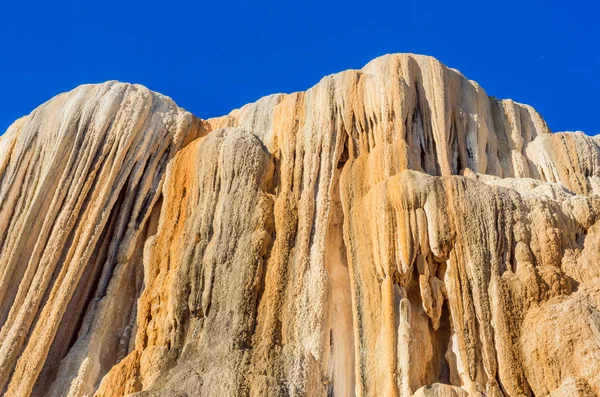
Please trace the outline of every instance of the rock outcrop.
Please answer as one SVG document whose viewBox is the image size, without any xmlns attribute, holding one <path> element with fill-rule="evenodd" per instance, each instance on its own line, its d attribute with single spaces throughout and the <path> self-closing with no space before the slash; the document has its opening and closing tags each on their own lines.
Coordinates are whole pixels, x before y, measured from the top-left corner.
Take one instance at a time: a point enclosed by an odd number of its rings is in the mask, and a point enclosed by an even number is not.
<svg viewBox="0 0 600 397">
<path fill-rule="evenodd" d="M 480 86 L 428 56 L 390 55 L 376 59 L 362 69 L 329 76 L 304 93 L 271 95 L 218 119 L 202 120 L 177 107 L 170 99 L 138 86 L 118 83 L 84 86 L 55 98 L 13 124 L 0 140 L 0 392 L 8 396 L 354 396 L 586 396 L 600 393 L 600 141 L 580 133 L 551 133 L 540 115 L 529 106 L 489 97 Z"/>
</svg>

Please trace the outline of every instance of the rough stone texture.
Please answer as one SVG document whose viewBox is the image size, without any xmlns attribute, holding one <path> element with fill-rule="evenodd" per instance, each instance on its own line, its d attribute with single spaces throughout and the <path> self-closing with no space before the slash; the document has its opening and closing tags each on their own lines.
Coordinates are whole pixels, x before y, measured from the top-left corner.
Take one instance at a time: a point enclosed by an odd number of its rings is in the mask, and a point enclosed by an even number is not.
<svg viewBox="0 0 600 397">
<path fill-rule="evenodd" d="M 0 140 L 0 387 L 7 395 L 180 397 L 223 396 L 590 396 L 600 394 L 600 141 L 580 133 L 551 133 L 542 118 L 529 106 L 488 97 L 480 86 L 428 56 L 392 55 L 376 59 L 359 71 L 348 71 L 327 77 L 306 92 L 270 96 L 206 123 L 177 108 L 170 100 L 141 87 L 115 83 L 82 87 L 56 98 L 14 123 Z"/>
<path fill-rule="evenodd" d="M 59 95 L 10 127 L 0 142 L 0 322 L 0 392 L 6 396 L 49 395 L 81 395 L 94 393 L 94 386 L 107 371 L 126 354 L 135 317 L 136 297 L 142 287 L 141 251 L 145 240 L 154 233 L 152 224 L 160 209 L 161 187 L 168 161 L 177 151 L 202 133 L 202 122 L 180 109 L 169 99 L 139 86 L 111 82 L 100 85 L 82 86 L 67 94 Z"/>
</svg>

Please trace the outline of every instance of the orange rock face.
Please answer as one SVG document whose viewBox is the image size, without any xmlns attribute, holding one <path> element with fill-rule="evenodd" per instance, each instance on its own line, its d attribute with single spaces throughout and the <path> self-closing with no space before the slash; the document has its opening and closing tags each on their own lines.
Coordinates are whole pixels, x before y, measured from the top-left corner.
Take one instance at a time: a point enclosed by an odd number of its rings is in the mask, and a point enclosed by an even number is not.
<svg viewBox="0 0 600 397">
<path fill-rule="evenodd" d="M 392 55 L 378 58 L 360 70 L 328 76 L 306 92 L 268 96 L 220 118 L 203 121 L 178 108 L 170 99 L 137 86 L 115 83 L 82 87 L 57 97 L 14 124 L 0 139 L 0 391 L 7 396 L 303 396 L 583 396 L 600 394 L 600 151 L 598 140 L 580 133 L 552 133 L 532 107 L 488 97 L 480 86 L 432 58 L 414 55 Z"/>
</svg>

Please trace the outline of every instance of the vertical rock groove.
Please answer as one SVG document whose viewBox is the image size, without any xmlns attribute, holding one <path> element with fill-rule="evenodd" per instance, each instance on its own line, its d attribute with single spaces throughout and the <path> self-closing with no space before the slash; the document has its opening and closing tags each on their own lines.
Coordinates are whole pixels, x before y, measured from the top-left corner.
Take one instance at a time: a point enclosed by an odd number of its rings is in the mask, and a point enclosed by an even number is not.
<svg viewBox="0 0 600 397">
<path fill-rule="evenodd" d="M 326 255 L 325 262 L 330 285 L 328 314 L 329 326 L 329 351 L 327 381 L 327 395 L 335 397 L 353 395 L 355 387 L 355 363 L 354 332 L 352 310 L 352 302 L 350 286 L 350 277 L 347 260 L 347 254 L 343 236 L 343 212 L 340 195 L 339 180 L 342 168 L 347 159 L 347 147 L 344 145 L 344 151 L 341 155 L 337 169 L 334 173 L 330 198 L 331 212 L 326 239 Z"/>
</svg>

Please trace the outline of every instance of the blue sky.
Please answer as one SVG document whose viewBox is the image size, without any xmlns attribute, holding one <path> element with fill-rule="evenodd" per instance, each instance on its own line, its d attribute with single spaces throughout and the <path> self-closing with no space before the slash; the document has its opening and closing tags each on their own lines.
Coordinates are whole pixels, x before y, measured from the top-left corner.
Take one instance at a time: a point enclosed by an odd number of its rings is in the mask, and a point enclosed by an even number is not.
<svg viewBox="0 0 600 397">
<path fill-rule="evenodd" d="M 179 105 L 204 118 L 221 115 L 270 93 L 304 90 L 315 84 L 325 75 L 351 68 L 360 68 L 371 59 L 387 53 L 410 52 L 432 55 L 481 84 L 489 95 L 530 104 L 540 111 L 553 131 L 582 130 L 591 135 L 600 133 L 599 101 L 600 89 L 600 6 L 594 1 L 426 1 L 260 1 L 93 1 L 65 2 L 4 0 L 0 6 L 0 130 L 4 131 L 11 122 L 55 95 L 84 83 L 116 80 L 139 83 L 173 98 Z"/>
</svg>

